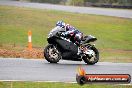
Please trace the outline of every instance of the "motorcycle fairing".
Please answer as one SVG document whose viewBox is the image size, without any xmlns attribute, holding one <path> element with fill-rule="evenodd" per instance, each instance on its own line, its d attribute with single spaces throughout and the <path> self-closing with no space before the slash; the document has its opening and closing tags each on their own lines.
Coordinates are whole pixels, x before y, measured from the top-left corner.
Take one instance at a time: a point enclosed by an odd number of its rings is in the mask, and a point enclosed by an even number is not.
<svg viewBox="0 0 132 88">
<path fill-rule="evenodd" d="M 62 58 L 68 60 L 69 58 L 69 60 L 73 59 L 74 60 L 78 58 L 77 54 L 78 52 L 78 48 L 74 43 L 64 40 L 60 38 L 54 37 L 50 37 L 52 38 L 48 38 L 49 45 L 50 44 L 57 45 L 57 46 L 61 52 L 62 56 Z"/>
<path fill-rule="evenodd" d="M 89 35 L 87 37 L 86 35 L 82 41 L 83 44 L 96 41 L 98 39 L 93 36 Z"/>
</svg>

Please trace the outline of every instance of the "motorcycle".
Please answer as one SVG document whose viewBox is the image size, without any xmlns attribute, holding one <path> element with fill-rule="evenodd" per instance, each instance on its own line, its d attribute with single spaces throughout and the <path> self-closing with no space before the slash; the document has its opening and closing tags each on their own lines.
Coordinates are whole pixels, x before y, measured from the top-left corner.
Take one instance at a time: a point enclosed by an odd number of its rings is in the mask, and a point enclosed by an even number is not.
<svg viewBox="0 0 132 88">
<path fill-rule="evenodd" d="M 90 44 L 90 42 L 93 42 L 97 40 L 98 39 L 93 36 L 89 35 L 88 36 L 84 36 L 84 38 L 82 40 L 81 45 L 77 46 L 76 44 L 72 42 L 68 39 L 63 37 L 64 36 L 59 36 L 65 31 L 62 31 L 60 27 L 55 27 L 55 28 L 51 30 L 47 39 L 48 43 L 49 44 L 45 47 L 44 52 L 44 56 L 47 61 L 51 63 L 55 63 L 59 62 L 60 59 L 68 60 L 77 61 L 82 61 L 82 60 L 86 63 L 90 65 L 92 65 L 98 62 L 99 60 L 99 53 L 98 49 L 96 49 L 94 44 Z"/>
</svg>

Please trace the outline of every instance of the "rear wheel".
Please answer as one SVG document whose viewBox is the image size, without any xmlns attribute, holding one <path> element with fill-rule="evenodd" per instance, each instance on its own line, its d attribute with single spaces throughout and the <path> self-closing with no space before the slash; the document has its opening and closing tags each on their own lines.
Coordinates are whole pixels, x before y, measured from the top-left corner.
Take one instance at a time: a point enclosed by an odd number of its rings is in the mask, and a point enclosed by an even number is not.
<svg viewBox="0 0 132 88">
<path fill-rule="evenodd" d="M 89 55 L 87 55 L 83 57 L 84 62 L 90 65 L 93 65 L 98 62 L 99 58 L 99 54 L 98 50 L 94 47 L 92 47 L 88 50 L 90 50 L 90 52 L 93 52 Z"/>
<path fill-rule="evenodd" d="M 53 45 L 51 44 L 49 44 L 49 46 L 48 44 L 46 48 L 45 46 L 44 52 L 44 56 L 47 61 L 51 63 L 55 63 L 59 62 L 60 58 L 61 60 L 61 55 L 57 48 Z"/>
</svg>

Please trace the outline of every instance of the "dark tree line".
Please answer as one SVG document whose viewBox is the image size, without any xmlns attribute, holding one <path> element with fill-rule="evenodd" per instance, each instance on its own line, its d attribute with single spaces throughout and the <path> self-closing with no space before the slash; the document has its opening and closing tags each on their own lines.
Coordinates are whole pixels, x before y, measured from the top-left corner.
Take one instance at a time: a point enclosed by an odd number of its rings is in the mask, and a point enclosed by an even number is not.
<svg viewBox="0 0 132 88">
<path fill-rule="evenodd" d="M 45 3 L 49 3 L 58 4 L 63 0 L 29 0 L 32 2 L 36 2 Z"/>
<path fill-rule="evenodd" d="M 84 6 L 91 6 L 106 7 L 121 7 L 125 8 L 125 6 L 128 6 L 132 8 L 132 0 L 16 0 L 19 1 L 27 1 L 34 2 L 47 3 L 58 4 L 69 5 Z"/>
<path fill-rule="evenodd" d="M 124 5 L 132 5 L 132 0 L 84 0 L 84 2 L 88 2 L 97 3 L 109 4 L 113 4 Z"/>
</svg>

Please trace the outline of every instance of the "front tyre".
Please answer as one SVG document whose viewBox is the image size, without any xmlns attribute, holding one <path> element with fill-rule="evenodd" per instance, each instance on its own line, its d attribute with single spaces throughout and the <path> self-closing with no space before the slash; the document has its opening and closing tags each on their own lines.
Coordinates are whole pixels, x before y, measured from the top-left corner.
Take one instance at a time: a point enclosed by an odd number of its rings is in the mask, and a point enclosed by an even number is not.
<svg viewBox="0 0 132 88">
<path fill-rule="evenodd" d="M 55 63 L 59 62 L 60 58 L 61 60 L 61 55 L 57 48 L 55 48 L 57 47 L 51 44 L 50 44 L 46 46 L 44 50 L 44 56 L 47 61 L 51 63 Z"/>
<path fill-rule="evenodd" d="M 83 57 L 84 62 L 88 64 L 89 65 L 93 65 L 99 61 L 99 52 L 95 47 L 91 47 L 90 50 L 94 53 L 92 55 L 88 55 L 84 56 Z"/>
</svg>

